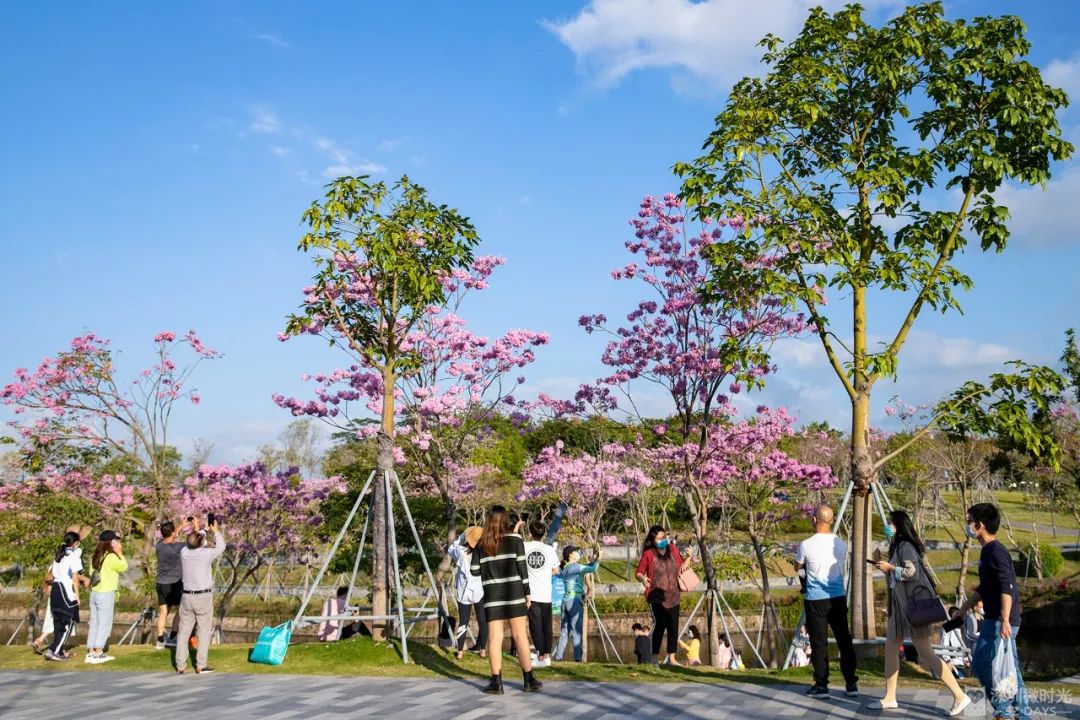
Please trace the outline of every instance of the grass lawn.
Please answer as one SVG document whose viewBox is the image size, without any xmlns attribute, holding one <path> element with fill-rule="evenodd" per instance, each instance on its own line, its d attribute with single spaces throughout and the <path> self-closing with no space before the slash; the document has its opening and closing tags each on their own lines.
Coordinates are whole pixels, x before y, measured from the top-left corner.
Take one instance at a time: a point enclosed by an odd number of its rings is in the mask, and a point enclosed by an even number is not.
<svg viewBox="0 0 1080 720">
<path fill-rule="evenodd" d="M 331 644 L 308 643 L 292 645 L 284 664 L 276 667 L 247 662 L 250 645 L 215 645 L 210 652 L 210 665 L 219 672 L 244 674 L 315 675 L 447 678 L 482 681 L 487 679 L 489 672 L 487 661 L 469 652 L 461 662 L 439 648 L 430 645 L 410 644 L 410 664 L 402 664 L 396 643 L 375 643 L 367 638 L 355 638 Z M 536 672 L 542 680 L 613 682 L 779 683 L 810 683 L 810 667 L 782 671 L 754 669 L 742 671 L 718 671 L 707 668 L 662 668 L 650 666 L 596 663 L 580 664 L 566 662 Z M 0 670 L 22 670 L 106 672 L 114 671 L 171 672 L 171 651 L 155 651 L 150 646 L 117 647 L 110 650 L 117 660 L 104 665 L 87 665 L 81 661 L 84 648 L 75 648 L 76 658 L 66 663 L 48 663 L 26 647 L 0 647 Z M 859 672 L 861 684 L 866 687 L 881 686 L 883 662 L 879 657 L 860 662 Z M 904 687 L 941 687 L 918 667 L 903 662 L 901 669 Z M 517 680 L 516 662 L 504 657 L 504 674 L 508 680 Z M 965 680 L 965 685 L 976 686 L 974 680 Z M 833 674 L 841 677 L 834 661 Z M 1034 688 L 1044 683 L 1027 683 Z"/>
</svg>

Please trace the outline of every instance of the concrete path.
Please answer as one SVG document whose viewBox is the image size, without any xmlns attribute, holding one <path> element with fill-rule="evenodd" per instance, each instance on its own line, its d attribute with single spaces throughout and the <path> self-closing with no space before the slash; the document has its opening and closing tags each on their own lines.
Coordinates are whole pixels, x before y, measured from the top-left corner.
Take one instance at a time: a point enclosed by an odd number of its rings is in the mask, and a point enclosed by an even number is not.
<svg viewBox="0 0 1080 720">
<path fill-rule="evenodd" d="M 548 682 L 540 693 L 524 694 L 515 675 L 502 698 L 481 695 L 477 684 L 454 680 L 229 675 L 217 674 L 206 676 L 108 672 L 0 671 L 0 716 L 6 720 L 108 717 L 145 719 L 180 718 L 279 720 L 338 718 L 404 718 L 408 720 L 479 720 L 483 718 L 521 720 L 655 718 L 663 720 L 813 718 L 941 718 L 949 703 L 946 692 L 923 689 L 900 691 L 901 710 L 883 713 L 869 709 L 872 697 L 848 699 L 835 689 L 830 700 L 808 700 L 799 686 L 688 683 L 676 684 L 609 684 Z M 1037 700 L 1038 717 L 1080 719 L 1080 694 L 1061 693 Z M 988 718 L 980 696 L 965 718 Z"/>
</svg>

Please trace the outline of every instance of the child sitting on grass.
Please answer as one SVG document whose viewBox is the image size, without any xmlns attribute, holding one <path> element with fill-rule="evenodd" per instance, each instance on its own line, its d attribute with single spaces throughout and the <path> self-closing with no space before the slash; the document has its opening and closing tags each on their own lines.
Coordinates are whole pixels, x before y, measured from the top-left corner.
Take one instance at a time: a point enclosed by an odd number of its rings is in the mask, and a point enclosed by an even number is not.
<svg viewBox="0 0 1080 720">
<path fill-rule="evenodd" d="M 691 625 L 688 630 L 691 640 L 688 642 L 684 642 L 680 639 L 679 644 L 687 652 L 687 663 L 691 666 L 701 666 L 700 658 L 701 636 L 700 632 L 696 625 Z"/>
<path fill-rule="evenodd" d="M 638 623 L 633 623 L 632 630 L 634 634 L 635 650 L 634 649 L 638 664 L 657 664 L 652 653 L 650 630 L 649 626 Z"/>
</svg>

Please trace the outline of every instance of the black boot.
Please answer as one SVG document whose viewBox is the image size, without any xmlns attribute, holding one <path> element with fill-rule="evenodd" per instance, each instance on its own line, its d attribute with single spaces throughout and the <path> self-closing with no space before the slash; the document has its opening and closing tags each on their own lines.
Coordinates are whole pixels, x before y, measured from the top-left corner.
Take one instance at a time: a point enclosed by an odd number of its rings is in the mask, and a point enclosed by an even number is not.
<svg viewBox="0 0 1080 720">
<path fill-rule="evenodd" d="M 502 682 L 501 674 L 492 674 L 489 684 L 482 689 L 485 694 L 498 695 L 504 694 Z"/>
<path fill-rule="evenodd" d="M 524 671 L 524 692 L 535 692 L 541 689 L 542 685 L 542 682 L 536 679 L 532 670 L 528 671 Z"/>
</svg>

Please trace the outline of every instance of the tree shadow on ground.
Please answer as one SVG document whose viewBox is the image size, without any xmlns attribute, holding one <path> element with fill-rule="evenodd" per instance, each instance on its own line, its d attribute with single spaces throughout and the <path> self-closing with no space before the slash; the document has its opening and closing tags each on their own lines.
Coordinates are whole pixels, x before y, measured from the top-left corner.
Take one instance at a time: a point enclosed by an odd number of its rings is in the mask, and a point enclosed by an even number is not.
<svg viewBox="0 0 1080 720">
<path fill-rule="evenodd" d="M 464 682 L 487 679 L 486 675 L 469 669 L 458 664 L 446 653 L 440 649 L 430 645 L 415 643 L 409 643 L 409 650 L 410 660 L 420 666 L 443 677 Z M 400 655 L 400 645 L 395 642 L 395 648 Z"/>
</svg>

